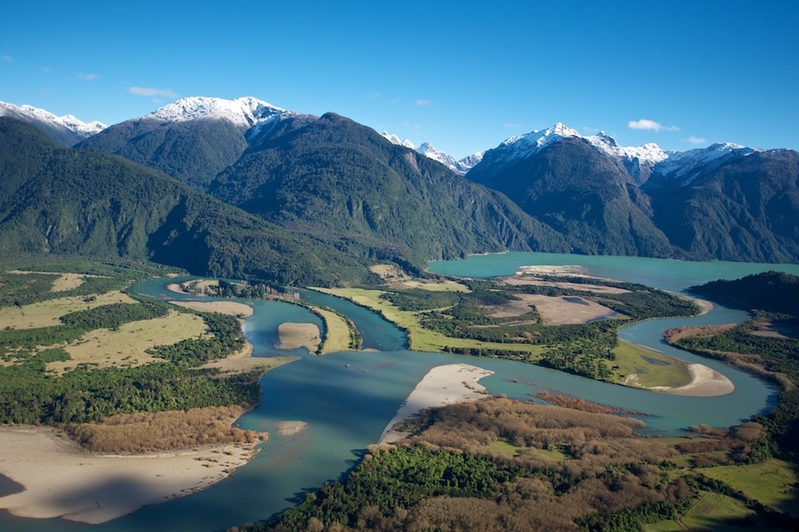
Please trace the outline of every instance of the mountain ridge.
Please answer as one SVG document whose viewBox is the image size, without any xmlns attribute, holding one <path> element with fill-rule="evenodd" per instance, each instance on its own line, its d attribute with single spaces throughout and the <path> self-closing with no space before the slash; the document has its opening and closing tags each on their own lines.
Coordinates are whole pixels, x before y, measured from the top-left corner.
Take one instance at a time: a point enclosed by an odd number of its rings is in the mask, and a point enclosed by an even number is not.
<svg viewBox="0 0 799 532">
<path fill-rule="evenodd" d="M 472 159 L 468 168 L 424 142 L 420 147 L 331 113 L 318 117 L 281 109 L 256 98 L 222 99 L 195 97 L 178 100 L 150 114 L 112 126 L 78 144 L 78 148 L 111 152 L 167 173 L 199 191 L 206 192 L 293 231 L 300 232 L 366 259 L 396 260 L 420 269 L 424 260 L 512 248 L 596 254 L 623 254 L 704 260 L 799 261 L 790 219 L 798 218 L 793 199 L 795 183 L 772 174 L 776 168 L 790 169 L 790 163 L 771 164 L 778 152 L 724 143 L 682 152 L 666 152 L 653 143 L 627 148 L 605 133 L 585 136 L 563 124 L 510 138 Z M 756 155 L 763 171 L 747 167 L 748 180 L 760 183 L 756 186 L 731 185 L 731 168 Z M 458 173 L 496 193 L 479 192 L 450 176 Z M 778 189 L 765 212 L 756 196 L 771 187 Z M 434 217 L 436 195 L 447 207 Z M 419 174 L 448 187 L 435 190 Z M 415 203 L 417 208 L 404 211 L 393 203 Z M 713 208 L 703 215 L 701 206 Z"/>
</svg>

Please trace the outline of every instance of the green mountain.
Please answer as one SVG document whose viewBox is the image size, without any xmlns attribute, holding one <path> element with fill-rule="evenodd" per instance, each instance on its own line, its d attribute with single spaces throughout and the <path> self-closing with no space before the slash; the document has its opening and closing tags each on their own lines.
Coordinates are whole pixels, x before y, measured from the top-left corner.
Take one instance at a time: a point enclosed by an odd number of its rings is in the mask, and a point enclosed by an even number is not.
<svg viewBox="0 0 799 532">
<path fill-rule="evenodd" d="M 108 154 L 60 147 L 30 125 L 8 118 L 0 118 L 0 251 L 6 258 L 20 253 L 125 257 L 143 259 L 184 268 L 195 274 L 225 277 L 270 279 L 285 284 L 343 284 L 362 281 L 370 275 L 363 265 L 322 243 L 286 230 L 198 192 L 159 172 Z"/>
<path fill-rule="evenodd" d="M 732 261 L 777 262 L 799 262 L 799 153 L 791 150 L 770 150 L 757 152 L 727 161 L 722 164 L 699 168 L 692 173 L 679 178 L 655 174 L 644 186 L 644 191 L 652 197 L 654 220 L 674 244 L 694 255 Z"/>
<path fill-rule="evenodd" d="M 354 255 L 394 261 L 414 269 L 424 269 L 428 260 L 457 258 L 469 253 L 511 250 L 569 251 L 562 235 L 527 215 L 505 196 L 464 179 L 437 162 L 406 148 L 392 144 L 372 129 L 335 114 L 329 113 L 311 120 L 306 115 L 292 127 L 277 128 L 258 138 L 237 162 L 219 174 L 208 186 L 208 192 L 218 198 L 293 231 L 314 236 Z"/>
<path fill-rule="evenodd" d="M 200 190 L 219 172 L 237 160 L 247 147 L 244 130 L 233 123 L 223 120 L 206 120 L 176 123 L 167 128 L 157 121 L 140 119 L 124 122 L 111 127 L 83 141 L 77 147 L 83 149 L 93 149 L 109 152 L 161 171 Z"/>
<path fill-rule="evenodd" d="M 525 212 L 547 224 L 565 236 L 573 252 L 585 254 L 636 255 L 659 257 L 671 257 L 679 254 L 662 231 L 652 221 L 653 211 L 647 196 L 643 194 L 620 160 L 609 157 L 582 138 L 567 137 L 535 151 L 529 156 L 519 156 L 513 145 L 503 145 L 486 153 L 480 163 L 467 173 L 469 179 L 501 192 L 514 199 Z"/>
</svg>

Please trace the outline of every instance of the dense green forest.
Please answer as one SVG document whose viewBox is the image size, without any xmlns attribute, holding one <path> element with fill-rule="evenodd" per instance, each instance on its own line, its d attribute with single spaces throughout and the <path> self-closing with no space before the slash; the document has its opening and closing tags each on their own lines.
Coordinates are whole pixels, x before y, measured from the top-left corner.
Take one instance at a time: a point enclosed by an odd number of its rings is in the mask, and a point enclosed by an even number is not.
<svg viewBox="0 0 799 532">
<path fill-rule="evenodd" d="M 680 528 L 679 522 L 691 523 L 699 501 L 717 499 L 736 509 L 735 514 L 716 519 L 714 528 L 745 525 L 760 529 L 798 526 L 797 519 L 765 506 L 737 489 L 695 468 L 702 460 L 715 459 L 715 464 L 740 464 L 739 468 L 755 467 L 766 458 L 759 453 L 758 442 L 764 431 L 757 423 L 742 424 L 741 429 L 696 439 L 664 440 L 636 437 L 634 430 L 642 424 L 634 419 L 494 398 L 468 404 L 452 405 L 426 412 L 408 426 L 413 435 L 396 446 L 373 446 L 343 481 L 328 483 L 317 491 L 307 493 L 303 502 L 266 522 L 243 528 L 250 531 L 387 531 L 463 530 L 487 531 L 572 530 L 599 531 L 643 530 L 643 524 L 661 523 Z"/>
<path fill-rule="evenodd" d="M 151 300 L 142 299 L 134 303 L 113 303 L 68 313 L 60 318 L 60 324 L 46 327 L 0 330 L 0 423 L 81 423 L 101 420 L 113 414 L 187 409 L 198 407 L 255 404 L 260 400 L 259 374 L 247 374 L 218 378 L 212 370 L 203 370 L 196 367 L 207 361 L 224 357 L 244 347 L 244 340 L 238 319 L 216 313 L 200 313 Z M 59 377 L 48 372 L 47 363 L 55 361 L 67 361 L 71 358 L 63 346 L 77 341 L 87 333 L 104 329 L 114 330 L 125 324 L 162 317 L 171 312 L 200 315 L 208 331 L 199 338 L 186 339 L 172 345 L 155 346 L 150 354 L 163 362 L 131 367 L 98 368 L 91 364 L 78 364 Z M 133 270 L 122 276 L 123 268 L 99 268 L 107 278 L 86 277 L 85 282 L 75 289 L 62 292 L 50 291 L 58 274 L 20 274 L 6 273 L 0 275 L 0 294 L 4 306 L 20 306 L 39 301 L 78 295 L 88 302 L 109 289 L 119 289 L 145 273 L 140 270 Z"/>
</svg>

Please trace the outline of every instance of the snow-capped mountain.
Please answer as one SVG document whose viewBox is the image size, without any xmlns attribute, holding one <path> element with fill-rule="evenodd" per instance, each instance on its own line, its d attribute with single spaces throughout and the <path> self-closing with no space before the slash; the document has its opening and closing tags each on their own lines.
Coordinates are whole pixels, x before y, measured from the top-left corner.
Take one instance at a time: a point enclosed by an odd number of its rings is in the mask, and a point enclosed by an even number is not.
<svg viewBox="0 0 799 532">
<path fill-rule="evenodd" d="M 551 127 L 543 130 L 538 130 L 522 135 L 512 137 L 503 142 L 496 150 L 501 150 L 506 159 L 526 158 L 564 138 L 574 138 L 583 139 L 602 152 L 620 160 L 625 166 L 630 174 L 639 182 L 645 181 L 651 174 L 655 165 L 667 159 L 669 155 L 655 144 L 651 143 L 636 147 L 622 147 L 610 136 L 603 131 L 596 135 L 583 136 L 576 130 L 559 122 Z"/>
<path fill-rule="evenodd" d="M 435 149 L 430 143 L 426 142 L 422 143 L 418 148 L 408 139 L 402 140 L 396 135 L 383 131 L 381 135 L 392 143 L 398 145 L 414 150 L 427 157 L 443 164 L 456 173 L 463 175 L 467 172 L 474 166 L 479 163 L 482 158 L 483 153 L 476 153 L 460 160 L 456 160 L 453 156 Z"/>
<path fill-rule="evenodd" d="M 416 150 L 416 146 L 409 139 L 401 140 L 397 135 L 393 134 L 383 131 L 380 135 L 388 140 L 393 144 L 403 146 L 410 149 Z"/>
<path fill-rule="evenodd" d="M 97 121 L 86 123 L 71 115 L 59 116 L 45 110 L 28 105 L 17 106 L 9 103 L 0 102 L 0 116 L 7 116 L 31 123 L 55 141 L 66 146 L 71 146 L 105 129 L 106 125 Z"/>
<path fill-rule="evenodd" d="M 731 143 L 717 143 L 704 148 L 695 149 L 682 152 L 668 152 L 668 158 L 656 166 L 657 173 L 665 179 L 677 181 L 682 185 L 688 185 L 696 176 L 699 171 L 704 172 L 717 168 L 729 161 L 765 151 L 758 148 L 747 147 Z"/>
<path fill-rule="evenodd" d="M 196 120 L 227 120 L 238 126 L 251 127 L 281 113 L 285 110 L 253 97 L 243 97 L 232 100 L 212 97 L 186 97 L 158 109 L 142 117 L 141 120 L 154 120 L 162 122 L 180 122 Z"/>
</svg>

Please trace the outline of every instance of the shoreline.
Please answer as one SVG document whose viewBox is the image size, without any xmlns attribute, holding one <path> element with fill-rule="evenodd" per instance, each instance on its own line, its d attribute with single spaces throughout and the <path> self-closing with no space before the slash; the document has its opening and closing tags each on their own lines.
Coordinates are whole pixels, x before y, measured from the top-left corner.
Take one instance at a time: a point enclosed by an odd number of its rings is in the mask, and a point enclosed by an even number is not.
<svg viewBox="0 0 799 532">
<path fill-rule="evenodd" d="M 463 402 L 475 401 L 486 396 L 487 389 L 478 383 L 479 380 L 495 372 L 467 364 L 460 363 L 434 367 L 428 372 L 407 397 L 386 427 L 378 440 L 378 444 L 393 444 L 404 438 L 409 434 L 398 430 L 394 430 L 394 426 L 427 409 L 452 404 Z"/>
<path fill-rule="evenodd" d="M 735 391 L 735 386 L 728 378 L 719 372 L 709 367 L 702 364 L 688 364 L 688 368 L 692 375 L 692 379 L 690 383 L 677 387 L 658 386 L 647 388 L 654 391 L 668 394 L 692 397 L 713 397 L 727 395 Z"/>
<path fill-rule="evenodd" d="M 18 517 L 39 519 L 58 518 L 90 524 L 100 524 L 130 513 L 144 506 L 157 504 L 202 490 L 234 473 L 235 469 L 249 462 L 258 451 L 255 444 L 237 445 L 230 444 L 159 453 L 135 455 L 117 455 L 85 452 L 70 439 L 49 427 L 14 426 L 0 428 L 0 474 L 25 487 L 23 491 L 0 497 L 0 508 Z"/>
<path fill-rule="evenodd" d="M 691 374 L 691 381 L 687 384 L 678 387 L 670 386 L 655 386 L 645 387 L 636 385 L 636 375 L 629 375 L 623 384 L 629 387 L 661 393 L 689 397 L 716 397 L 730 394 L 735 391 L 735 386 L 725 375 L 703 364 L 687 363 L 687 367 Z"/>
</svg>

